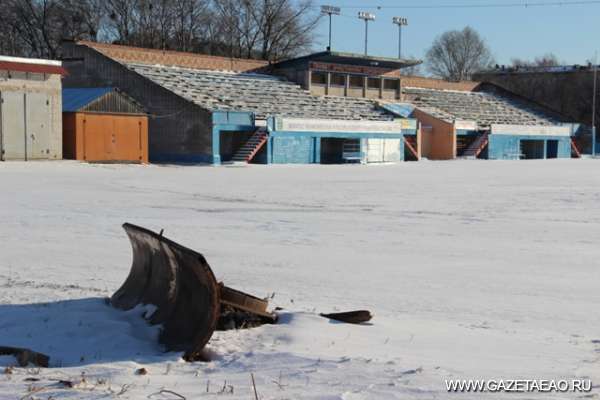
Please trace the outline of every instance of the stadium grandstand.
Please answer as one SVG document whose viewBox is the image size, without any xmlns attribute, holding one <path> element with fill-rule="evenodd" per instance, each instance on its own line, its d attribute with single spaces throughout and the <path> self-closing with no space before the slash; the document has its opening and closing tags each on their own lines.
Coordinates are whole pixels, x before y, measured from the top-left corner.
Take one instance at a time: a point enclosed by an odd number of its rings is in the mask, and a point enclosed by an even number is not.
<svg viewBox="0 0 600 400">
<path fill-rule="evenodd" d="M 117 87 L 138 101 L 150 113 L 149 130 L 149 157 L 151 162 L 180 162 L 221 164 L 226 162 L 295 163 L 397 162 L 422 158 L 447 159 L 463 156 L 485 158 L 539 158 L 570 157 L 577 126 L 536 105 L 489 85 L 479 85 L 473 82 L 447 82 L 430 78 L 402 76 L 401 69 L 420 62 L 326 51 L 272 64 L 267 62 L 85 42 L 65 42 L 62 49 L 63 61 L 70 74 L 64 80 L 65 87 Z"/>
</svg>

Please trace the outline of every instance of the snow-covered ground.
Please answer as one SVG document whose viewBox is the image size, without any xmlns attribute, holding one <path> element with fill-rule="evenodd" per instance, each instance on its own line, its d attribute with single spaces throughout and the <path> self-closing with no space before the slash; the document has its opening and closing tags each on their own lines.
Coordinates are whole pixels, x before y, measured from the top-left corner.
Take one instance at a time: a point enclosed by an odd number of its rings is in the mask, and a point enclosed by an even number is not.
<svg viewBox="0 0 600 400">
<path fill-rule="evenodd" d="M 448 394 L 444 379 L 557 379 L 590 378 L 595 386 L 591 393 L 537 394 L 506 394 L 505 398 L 600 398 L 600 160 L 550 160 L 546 161 L 471 161 L 427 162 L 374 166 L 287 166 L 213 167 L 90 165 L 68 162 L 0 163 L 0 345 L 24 346 L 50 355 L 53 368 L 0 370 L 0 399 L 70 399 L 74 398 L 177 399 L 169 390 L 189 399 L 208 398 L 254 399 L 250 373 L 254 375 L 259 399 L 392 399 L 499 398 L 500 394 Z M 248 330 L 215 333 L 208 347 L 213 360 L 206 363 L 184 363 L 176 353 L 164 353 L 156 341 L 157 328 L 147 326 L 138 309 L 124 313 L 110 308 L 103 300 L 119 287 L 129 272 L 132 250 L 121 225 L 125 221 L 145 226 L 204 254 L 218 278 L 233 287 L 261 296 L 273 295 L 272 306 L 284 307 L 280 324 Z M 375 314 L 371 325 L 361 326 L 334 323 L 316 315 L 320 312 L 367 308 Z M 0 357 L 1 368 L 14 364 L 13 357 Z M 77 382 L 75 388 L 64 388 L 59 379 Z M 142 366 L 148 374 L 134 374 Z"/>
</svg>

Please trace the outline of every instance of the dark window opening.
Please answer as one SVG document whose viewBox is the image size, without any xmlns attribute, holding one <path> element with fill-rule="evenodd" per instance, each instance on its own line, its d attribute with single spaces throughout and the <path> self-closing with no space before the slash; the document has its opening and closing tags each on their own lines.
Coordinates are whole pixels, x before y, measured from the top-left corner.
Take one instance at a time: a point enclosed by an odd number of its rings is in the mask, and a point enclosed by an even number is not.
<svg viewBox="0 0 600 400">
<path fill-rule="evenodd" d="M 393 80 L 385 79 L 384 82 L 384 89 L 387 90 L 398 90 L 399 88 L 399 80 Z"/>
<path fill-rule="evenodd" d="M 549 159 L 557 158 L 558 156 L 558 140 L 548 140 L 547 143 L 547 153 L 546 157 Z"/>
<path fill-rule="evenodd" d="M 327 76 L 326 73 L 317 72 L 313 72 L 312 74 L 311 81 L 312 84 L 325 85 L 326 85 L 327 80 Z"/>
<path fill-rule="evenodd" d="M 336 164 L 356 162 L 360 162 L 361 157 L 360 144 L 360 139 L 329 138 L 321 138 L 321 164 Z"/>
<path fill-rule="evenodd" d="M 371 89 L 378 89 L 380 88 L 381 80 L 378 78 L 368 78 L 368 88 Z"/>
<path fill-rule="evenodd" d="M 341 74 L 332 74 L 331 77 L 331 83 L 329 83 L 333 86 L 345 86 L 345 75 Z"/>
<path fill-rule="evenodd" d="M 358 76 L 354 75 L 353 77 L 351 74 L 350 79 L 350 87 L 357 88 L 363 88 L 364 82 L 364 77 L 362 76 Z"/>
<path fill-rule="evenodd" d="M 520 140 L 520 159 L 544 159 L 544 140 Z"/>
</svg>

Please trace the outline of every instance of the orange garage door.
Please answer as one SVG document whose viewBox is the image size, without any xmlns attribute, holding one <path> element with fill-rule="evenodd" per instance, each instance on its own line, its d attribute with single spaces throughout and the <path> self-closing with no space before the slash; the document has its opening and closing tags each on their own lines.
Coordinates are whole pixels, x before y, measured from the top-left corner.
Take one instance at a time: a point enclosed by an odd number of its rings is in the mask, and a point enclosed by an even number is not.
<svg viewBox="0 0 600 400">
<path fill-rule="evenodd" d="M 83 158 L 88 161 L 116 161 L 139 162 L 148 162 L 147 140 L 147 117 L 143 116 L 110 115 L 94 114 L 82 114 L 82 129 Z"/>
</svg>

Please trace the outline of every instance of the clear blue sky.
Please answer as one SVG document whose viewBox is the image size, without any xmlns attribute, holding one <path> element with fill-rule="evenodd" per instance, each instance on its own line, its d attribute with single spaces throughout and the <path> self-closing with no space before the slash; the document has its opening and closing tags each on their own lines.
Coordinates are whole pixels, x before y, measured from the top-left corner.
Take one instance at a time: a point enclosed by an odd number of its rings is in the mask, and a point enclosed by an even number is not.
<svg viewBox="0 0 600 400">
<path fill-rule="evenodd" d="M 410 26 L 403 28 L 403 55 L 422 59 L 435 37 L 447 30 L 460 29 L 468 25 L 476 29 L 487 42 L 498 64 L 508 64 L 513 57 L 529 59 L 548 53 L 554 53 L 560 61 L 569 64 L 582 64 L 589 59 L 593 59 L 595 50 L 600 50 L 600 3 L 592 4 L 535 7 L 501 8 L 446 8 L 420 9 L 384 8 L 391 6 L 436 6 L 502 4 L 553 2 L 558 0 L 315 0 L 316 5 L 328 4 L 341 7 L 343 16 L 333 17 L 333 50 L 363 53 L 364 49 L 364 21 L 358 19 L 357 14 L 360 9 L 376 14 L 376 20 L 369 23 L 369 55 L 397 57 L 398 51 L 398 28 L 392 24 L 392 16 L 408 17 Z M 316 49 L 325 49 L 328 39 L 328 18 L 323 18 L 318 29 Z M 561 0 L 567 4 L 577 0 Z M 377 6 L 385 7 L 377 10 Z"/>
</svg>

